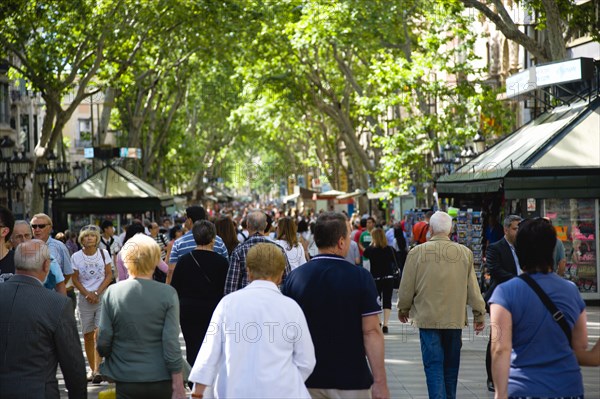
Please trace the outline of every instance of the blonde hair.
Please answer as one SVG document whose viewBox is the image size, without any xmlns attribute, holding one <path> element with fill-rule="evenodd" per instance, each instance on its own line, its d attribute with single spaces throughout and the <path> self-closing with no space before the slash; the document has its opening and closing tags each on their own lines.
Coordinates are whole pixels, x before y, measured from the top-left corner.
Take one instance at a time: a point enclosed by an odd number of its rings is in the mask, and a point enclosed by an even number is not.
<svg viewBox="0 0 600 399">
<path fill-rule="evenodd" d="M 97 248 L 101 240 L 100 229 L 98 226 L 92 225 L 88 225 L 86 226 L 85 226 L 81 229 L 79 234 L 78 239 L 79 244 L 83 246 L 83 242 L 82 242 L 84 237 L 90 235 L 94 236 L 96 239 L 96 246 Z"/>
<path fill-rule="evenodd" d="M 376 228 L 371 231 L 372 241 L 373 246 L 379 248 L 385 248 L 388 244 L 388 242 L 384 232 L 381 228 Z"/>
<path fill-rule="evenodd" d="M 260 243 L 250 248 L 247 255 L 246 262 L 247 269 L 252 273 L 254 279 L 263 279 L 277 277 L 284 271 L 286 265 L 285 256 L 280 248 L 276 244 L 268 243 Z"/>
<path fill-rule="evenodd" d="M 121 258 L 130 275 L 134 276 L 147 275 L 152 273 L 160 261 L 160 248 L 154 239 L 142 233 L 138 233 L 128 240 L 120 251 Z"/>
</svg>

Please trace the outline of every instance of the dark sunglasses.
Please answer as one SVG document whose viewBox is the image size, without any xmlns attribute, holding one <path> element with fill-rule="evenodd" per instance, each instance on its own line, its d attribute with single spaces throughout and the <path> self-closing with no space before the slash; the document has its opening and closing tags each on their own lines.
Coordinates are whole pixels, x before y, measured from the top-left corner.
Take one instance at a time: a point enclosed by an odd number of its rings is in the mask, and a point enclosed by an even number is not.
<svg viewBox="0 0 600 399">
<path fill-rule="evenodd" d="M 31 224 L 31 228 L 34 229 L 42 229 L 48 226 L 48 224 Z"/>
</svg>

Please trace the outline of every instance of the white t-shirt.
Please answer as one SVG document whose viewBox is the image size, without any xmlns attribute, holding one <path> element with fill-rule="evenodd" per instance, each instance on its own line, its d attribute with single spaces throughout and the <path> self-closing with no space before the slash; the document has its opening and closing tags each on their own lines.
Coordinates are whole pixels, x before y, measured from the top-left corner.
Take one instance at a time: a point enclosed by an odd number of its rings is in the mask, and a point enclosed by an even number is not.
<svg viewBox="0 0 600 399">
<path fill-rule="evenodd" d="M 305 253 L 304 248 L 299 242 L 296 246 L 290 248 L 290 244 L 284 240 L 276 240 L 275 242 L 283 248 L 286 254 L 289 263 L 292 270 L 301 265 L 307 262 Z"/>
<path fill-rule="evenodd" d="M 105 277 L 105 264 L 111 264 L 111 258 L 106 250 L 102 249 L 97 251 L 94 255 L 89 256 L 84 254 L 82 249 L 71 256 L 71 262 L 74 270 L 78 270 L 79 274 L 79 281 L 87 291 L 96 291 L 102 283 Z M 104 261 L 101 255 L 100 251 L 104 251 Z"/>
</svg>

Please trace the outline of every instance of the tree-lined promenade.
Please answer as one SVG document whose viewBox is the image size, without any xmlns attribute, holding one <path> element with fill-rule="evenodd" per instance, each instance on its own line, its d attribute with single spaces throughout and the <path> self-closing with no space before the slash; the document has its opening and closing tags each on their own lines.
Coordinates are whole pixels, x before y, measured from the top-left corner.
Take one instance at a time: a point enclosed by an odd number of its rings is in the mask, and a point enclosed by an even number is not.
<svg viewBox="0 0 600 399">
<path fill-rule="evenodd" d="M 186 191 L 189 187 L 200 188 L 211 178 L 233 179 L 225 172 L 232 163 L 257 160 L 286 168 L 275 178 L 252 178 L 238 184 L 265 191 L 307 167 L 328 178 L 333 188 L 344 189 L 348 178 L 353 188 L 405 190 L 411 184 L 431 180 L 431 161 L 446 143 L 463 145 L 480 131 L 487 139 L 507 134 L 513 125 L 511 109 L 495 99 L 499 89 L 489 85 L 484 54 L 476 54 L 474 44 L 483 34 L 472 27 L 487 19 L 510 40 L 521 45 L 541 63 L 565 58 L 567 41 L 577 33 L 598 32 L 590 5 L 577 6 L 554 0 L 518 1 L 509 7 L 498 0 L 488 2 L 474 0 L 400 1 L 331 1 L 301 0 L 279 1 L 231 0 L 219 2 L 180 0 L 140 1 L 130 0 L 37 2 L 32 1 L 5 1 L 0 8 L 0 61 L 10 66 L 9 77 L 22 79 L 19 84 L 41 94 L 46 112 L 35 154 L 38 159 L 51 149 L 66 159 L 65 126 L 79 105 L 103 93 L 103 111 L 92 140 L 100 146 L 108 131 L 119 131 L 119 146 L 142 148 L 142 161 L 136 167 L 142 179 L 152 181 L 167 191 Z M 545 34 L 531 37 L 514 20 L 517 5 L 538 16 L 531 27 Z M 41 207 L 39 194 L 34 191 L 34 212 Z"/>
</svg>

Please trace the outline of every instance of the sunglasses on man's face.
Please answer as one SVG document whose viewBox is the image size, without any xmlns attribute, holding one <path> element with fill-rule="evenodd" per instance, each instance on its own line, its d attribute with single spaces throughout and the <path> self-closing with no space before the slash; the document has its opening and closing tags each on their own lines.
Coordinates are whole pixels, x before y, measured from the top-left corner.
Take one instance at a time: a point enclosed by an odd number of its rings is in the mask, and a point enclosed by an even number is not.
<svg viewBox="0 0 600 399">
<path fill-rule="evenodd" d="M 47 224 L 31 224 L 31 228 L 34 229 L 43 229 L 49 225 Z"/>
</svg>

